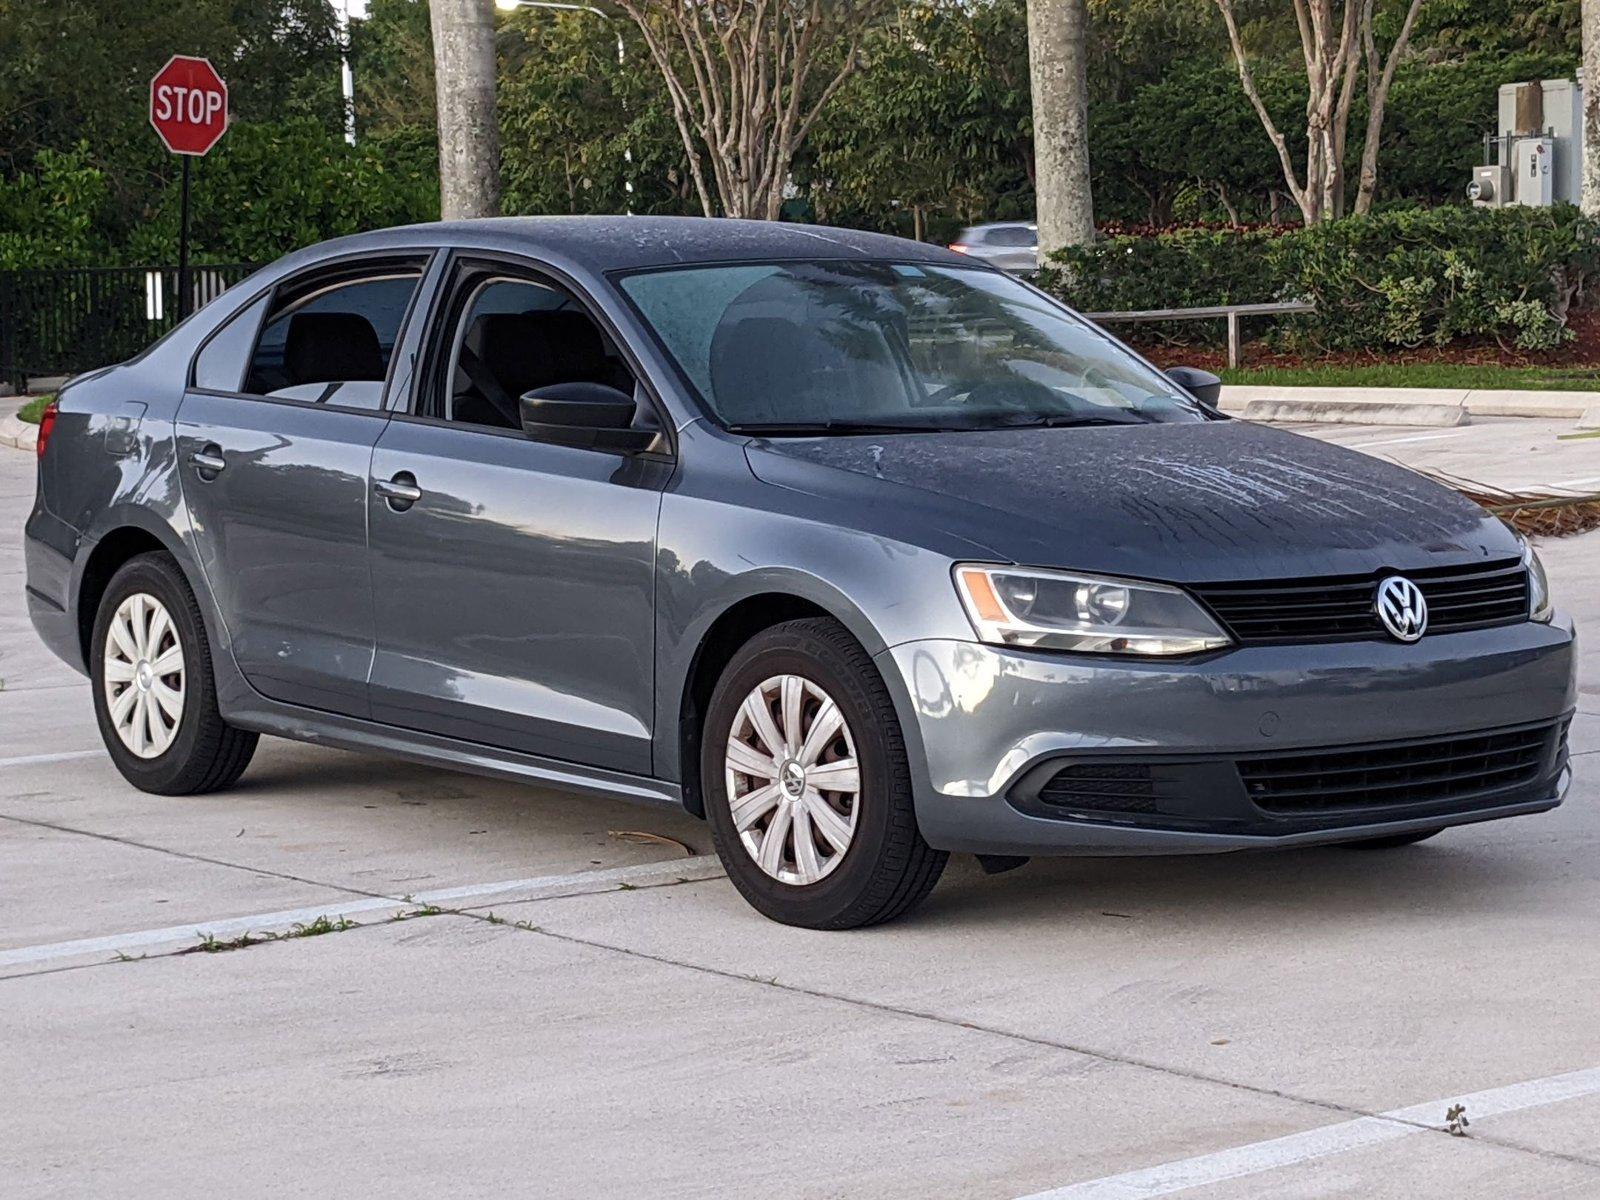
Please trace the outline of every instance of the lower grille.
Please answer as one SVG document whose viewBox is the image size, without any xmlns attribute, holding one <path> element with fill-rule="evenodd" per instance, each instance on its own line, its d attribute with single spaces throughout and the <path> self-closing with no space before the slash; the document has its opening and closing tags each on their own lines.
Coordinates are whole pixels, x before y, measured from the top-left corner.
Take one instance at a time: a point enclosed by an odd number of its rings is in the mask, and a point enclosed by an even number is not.
<svg viewBox="0 0 1600 1200">
<path fill-rule="evenodd" d="M 1376 809 L 1456 801 L 1536 782 L 1551 762 L 1552 741 L 1561 735 L 1555 723 L 1532 727 L 1399 744 L 1383 744 L 1239 760 L 1238 768 L 1250 800 L 1266 813 L 1296 815 L 1341 809 Z"/>
<path fill-rule="evenodd" d="M 1070 765 L 1056 772 L 1039 791 L 1038 799 L 1048 805 L 1083 811 L 1155 814 L 1157 810 L 1155 785 L 1149 764 L 1092 763 Z"/>
</svg>

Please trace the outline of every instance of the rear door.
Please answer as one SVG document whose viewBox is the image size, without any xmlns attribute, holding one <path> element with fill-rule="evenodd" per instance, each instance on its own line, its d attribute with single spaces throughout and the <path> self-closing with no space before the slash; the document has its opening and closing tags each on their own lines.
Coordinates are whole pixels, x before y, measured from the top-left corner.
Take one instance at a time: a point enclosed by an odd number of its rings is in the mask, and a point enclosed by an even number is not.
<svg viewBox="0 0 1600 1200">
<path fill-rule="evenodd" d="M 239 668 L 256 690 L 273 699 L 361 717 L 369 712 L 366 689 L 374 632 L 366 534 L 368 471 L 374 446 L 387 420 L 383 400 L 396 345 L 419 287 L 425 262 L 414 256 L 325 268 L 291 277 L 257 299 L 201 346 L 176 423 L 178 472 L 202 568 L 219 605 Z"/>
<path fill-rule="evenodd" d="M 633 456 L 533 442 L 519 428 L 515 400 L 533 387 L 579 380 L 613 385 L 636 395 L 636 423 L 659 426 L 656 410 L 613 339 L 572 292 L 526 267 L 465 259 L 454 266 L 407 412 L 396 414 L 378 441 L 371 468 L 370 545 L 378 640 L 370 686 L 375 720 L 556 759 L 642 774 L 650 772 L 654 701 L 654 582 L 657 518 L 673 462 L 664 430 L 653 451 Z"/>
</svg>

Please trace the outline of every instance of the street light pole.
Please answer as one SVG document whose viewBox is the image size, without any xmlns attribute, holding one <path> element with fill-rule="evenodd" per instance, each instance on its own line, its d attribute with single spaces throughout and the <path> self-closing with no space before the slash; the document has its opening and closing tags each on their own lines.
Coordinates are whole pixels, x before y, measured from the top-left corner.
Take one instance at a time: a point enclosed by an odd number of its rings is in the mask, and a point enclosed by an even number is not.
<svg viewBox="0 0 1600 1200">
<path fill-rule="evenodd" d="M 347 143 L 353 147 L 356 143 L 355 105 L 353 86 L 353 74 L 350 55 L 350 0 L 340 0 L 335 12 L 340 38 L 341 82 L 344 110 L 344 136 Z"/>
<path fill-rule="evenodd" d="M 625 40 L 620 28 L 616 28 L 614 15 L 588 4 L 562 2 L 558 0 L 495 0 L 495 6 L 502 11 L 511 12 L 521 8 L 535 8 L 586 13 L 597 16 L 613 24 L 616 34 L 617 60 L 620 66 L 626 62 Z M 624 147 L 624 158 L 628 168 L 624 183 L 625 190 L 628 196 L 627 215 L 633 215 L 632 200 L 635 190 L 632 177 L 633 157 L 630 147 Z M 627 102 L 624 97 L 623 110 L 626 116 L 629 110 Z"/>
</svg>

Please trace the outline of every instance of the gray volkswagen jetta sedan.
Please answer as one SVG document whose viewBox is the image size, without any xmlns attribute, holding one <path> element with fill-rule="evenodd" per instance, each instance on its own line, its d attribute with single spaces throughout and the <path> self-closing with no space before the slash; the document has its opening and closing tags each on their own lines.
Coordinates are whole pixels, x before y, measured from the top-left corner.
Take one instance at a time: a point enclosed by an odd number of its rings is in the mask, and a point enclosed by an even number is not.
<svg viewBox="0 0 1600 1200">
<path fill-rule="evenodd" d="M 109 756 L 134 786 L 163 795 L 216 791 L 238 780 L 263 732 L 686 809 L 709 820 L 731 880 L 758 911 L 790 924 L 839 929 L 892 919 L 929 894 L 951 852 L 973 852 L 992 871 L 1037 854 L 1133 855 L 1334 844 L 1394 848 L 1460 824 L 1552 809 L 1568 784 L 1566 728 L 1575 704 L 1573 627 L 1553 609 L 1537 555 L 1503 523 L 1432 481 L 1339 447 L 1222 416 L 1213 376 L 1163 372 L 1026 283 L 940 248 L 874 235 L 792 225 L 654 218 L 544 218 L 428 225 L 353 236 L 292 254 L 221 296 L 137 359 L 74 380 L 41 424 L 37 500 L 26 527 L 27 598 L 36 628 L 56 653 L 87 674 Z"/>
</svg>

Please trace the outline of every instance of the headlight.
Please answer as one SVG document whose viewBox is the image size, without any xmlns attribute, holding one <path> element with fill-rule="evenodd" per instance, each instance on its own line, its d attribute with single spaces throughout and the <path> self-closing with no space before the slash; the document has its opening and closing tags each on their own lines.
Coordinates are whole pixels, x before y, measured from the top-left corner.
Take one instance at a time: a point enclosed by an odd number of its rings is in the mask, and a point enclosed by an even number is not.
<svg viewBox="0 0 1600 1200">
<path fill-rule="evenodd" d="M 1523 559 L 1528 572 L 1529 592 L 1529 616 L 1532 621 L 1548 623 L 1553 619 L 1553 608 L 1546 573 L 1538 556 L 1531 544 L 1525 541 Z"/>
<path fill-rule="evenodd" d="M 1031 568 L 960 564 L 953 571 L 958 593 L 981 641 L 999 645 L 1135 655 L 1187 655 L 1229 645 L 1231 640 L 1193 598 L 1180 589 L 1168 585 Z"/>
</svg>

